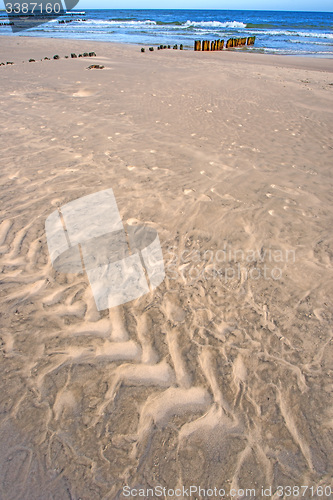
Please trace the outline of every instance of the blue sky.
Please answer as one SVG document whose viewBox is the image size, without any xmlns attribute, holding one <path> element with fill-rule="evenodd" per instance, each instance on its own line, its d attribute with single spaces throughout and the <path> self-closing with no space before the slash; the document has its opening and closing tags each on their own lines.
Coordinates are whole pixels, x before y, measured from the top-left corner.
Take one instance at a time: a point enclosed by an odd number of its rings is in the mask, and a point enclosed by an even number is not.
<svg viewBox="0 0 333 500">
<path fill-rule="evenodd" d="M 333 12 L 333 4 L 332 0 L 319 0 L 315 1 L 311 0 L 278 0 L 234 0 L 230 1 L 208 0 L 203 1 L 197 0 L 169 0 L 164 2 L 153 0 L 96 0 L 93 2 L 90 0 L 81 0 L 75 9 L 96 9 L 100 8 L 111 9 L 154 9 L 158 8 L 173 9 L 177 8 L 182 9 L 203 9 L 256 10 L 277 10 L 310 11 Z"/>
</svg>

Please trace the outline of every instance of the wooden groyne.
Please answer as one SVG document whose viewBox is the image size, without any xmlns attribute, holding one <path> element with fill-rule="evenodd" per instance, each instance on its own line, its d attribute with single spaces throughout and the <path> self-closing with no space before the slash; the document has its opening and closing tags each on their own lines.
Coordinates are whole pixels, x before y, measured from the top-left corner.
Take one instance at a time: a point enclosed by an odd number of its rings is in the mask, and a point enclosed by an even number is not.
<svg viewBox="0 0 333 500">
<path fill-rule="evenodd" d="M 202 41 L 195 41 L 194 44 L 194 50 L 197 51 L 201 51 L 199 50 L 205 51 L 209 51 L 222 50 L 224 46 L 224 40 L 219 40 L 211 41 L 206 40 Z"/>
<path fill-rule="evenodd" d="M 201 41 L 197 39 L 194 43 L 194 51 L 214 51 L 223 50 L 224 46 L 224 40 L 216 40 L 212 41 L 206 40 Z M 225 46 L 227 49 L 245 46 L 249 46 L 254 45 L 256 37 L 254 35 L 253 37 L 230 39 L 227 41 Z"/>
<path fill-rule="evenodd" d="M 194 40 L 194 51 L 220 51 L 224 49 L 235 48 L 244 46 L 249 45 L 247 46 L 254 45 L 256 37 L 254 35 L 253 37 L 230 39 L 225 44 L 224 40 L 219 40 L 221 39 L 211 41 L 207 40 Z M 157 47 L 157 50 L 171 49 L 171 45 L 162 45 L 162 44 Z M 144 53 L 147 49 L 144 47 L 142 47 L 140 52 Z M 185 49 L 181 43 L 179 47 L 180 51 Z M 154 47 L 149 47 L 149 51 L 152 52 L 155 50 Z M 178 49 L 178 46 L 177 44 L 173 46 L 174 51 Z"/>
</svg>

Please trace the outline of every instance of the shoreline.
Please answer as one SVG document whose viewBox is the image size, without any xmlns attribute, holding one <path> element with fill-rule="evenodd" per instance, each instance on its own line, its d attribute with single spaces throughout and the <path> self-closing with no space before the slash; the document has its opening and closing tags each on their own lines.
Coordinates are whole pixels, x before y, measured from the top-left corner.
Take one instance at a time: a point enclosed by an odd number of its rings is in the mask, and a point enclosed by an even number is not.
<svg viewBox="0 0 333 500">
<path fill-rule="evenodd" d="M 169 54 L 167 57 L 183 57 L 185 61 L 190 57 L 201 59 L 205 61 L 213 60 L 222 62 L 227 61 L 235 63 L 256 63 L 271 66 L 276 66 L 329 72 L 333 72 L 332 58 L 291 55 L 252 53 L 247 53 L 235 50 L 226 49 L 222 51 L 206 52 L 190 50 L 181 50 L 166 49 L 159 51 L 155 50 L 151 53 L 139 54 L 142 46 L 146 48 L 153 45 L 136 44 L 111 42 L 88 40 L 73 40 L 69 38 L 54 38 L 22 36 L 17 37 L 12 36 L 0 35 L 10 49 L 12 49 L 22 44 L 18 41 L 23 38 L 25 42 L 30 41 L 31 49 L 36 51 L 35 56 L 32 52 L 29 58 L 53 57 L 52 55 L 46 54 L 44 49 L 44 57 L 37 47 L 42 44 L 43 39 L 55 50 L 61 48 L 64 52 L 62 58 L 66 55 L 70 56 L 68 52 L 71 47 L 78 51 L 84 51 L 88 48 L 99 47 L 109 53 L 115 49 L 120 51 L 124 50 L 129 53 L 137 53 L 142 57 L 148 56 L 153 57 L 157 56 L 162 58 Z M 2 44 L 0 46 L 0 63 L 4 61 L 5 56 Z"/>
</svg>

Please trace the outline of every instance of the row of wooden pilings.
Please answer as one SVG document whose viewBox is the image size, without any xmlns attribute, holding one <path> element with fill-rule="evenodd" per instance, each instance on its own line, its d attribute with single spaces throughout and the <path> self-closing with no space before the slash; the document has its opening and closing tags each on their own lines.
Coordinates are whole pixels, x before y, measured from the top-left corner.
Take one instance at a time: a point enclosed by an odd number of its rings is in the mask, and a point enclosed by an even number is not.
<svg viewBox="0 0 333 500">
<path fill-rule="evenodd" d="M 224 46 L 224 40 L 216 40 L 212 41 L 204 40 L 202 41 L 198 40 L 194 42 L 194 51 L 214 51 L 223 50 Z M 226 49 L 231 48 L 249 45 L 254 45 L 256 36 L 253 37 L 230 39 L 226 42 Z"/>
</svg>

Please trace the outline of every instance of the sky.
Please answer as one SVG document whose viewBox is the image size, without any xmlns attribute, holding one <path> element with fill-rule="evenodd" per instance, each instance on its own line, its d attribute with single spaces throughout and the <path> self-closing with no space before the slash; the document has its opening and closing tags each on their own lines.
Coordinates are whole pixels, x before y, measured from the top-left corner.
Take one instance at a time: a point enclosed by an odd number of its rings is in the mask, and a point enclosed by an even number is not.
<svg viewBox="0 0 333 500">
<path fill-rule="evenodd" d="M 94 0 L 80 0 L 76 9 L 133 9 L 154 9 L 158 8 L 171 9 L 198 9 L 257 10 L 277 10 L 310 11 L 333 12 L 333 0 L 328 0 L 294 0 L 292 2 L 289 0 L 234 0 L 230 1 L 226 0 L 223 1 L 219 0 L 169 0 L 164 2 L 160 0 Z"/>
</svg>

